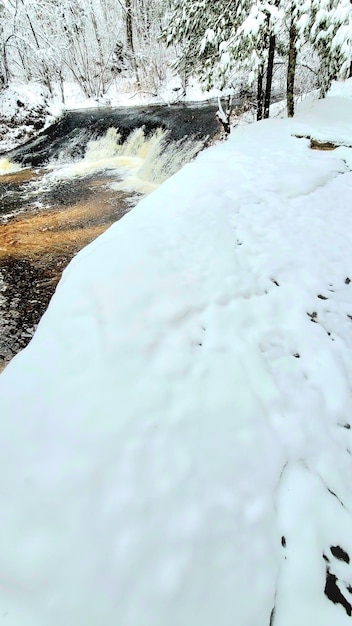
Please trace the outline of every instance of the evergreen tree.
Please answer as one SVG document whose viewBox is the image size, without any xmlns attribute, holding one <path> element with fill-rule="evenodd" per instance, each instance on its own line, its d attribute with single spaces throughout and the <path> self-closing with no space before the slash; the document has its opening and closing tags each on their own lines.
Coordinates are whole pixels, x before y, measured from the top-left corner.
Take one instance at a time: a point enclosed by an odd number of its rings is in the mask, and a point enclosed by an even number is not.
<svg viewBox="0 0 352 626">
<path fill-rule="evenodd" d="M 249 84 L 257 83 L 257 119 L 268 117 L 275 55 L 277 48 L 285 52 L 285 62 L 287 66 L 287 77 L 286 82 L 288 115 L 292 116 L 294 112 L 294 89 L 296 69 L 300 51 L 307 44 L 319 60 L 318 79 L 321 95 L 325 95 L 332 79 L 349 75 L 352 71 L 352 37 L 351 0 L 238 0 L 229 3 L 222 0 L 209 6 L 206 0 L 173 0 L 173 10 L 166 34 L 168 43 L 181 45 L 181 49 L 176 67 L 190 73 L 196 73 L 207 88 L 214 87 L 224 88 L 229 85 L 234 74 L 243 71 L 247 73 Z"/>
<path fill-rule="evenodd" d="M 278 37 L 282 28 L 283 13 L 279 5 L 280 0 L 274 0 L 270 2 L 264 2 L 260 0 L 256 0 L 253 4 L 248 15 L 238 30 L 233 44 L 235 56 L 240 60 L 243 68 L 250 72 L 250 80 L 257 79 L 257 120 L 269 117 L 272 82 L 275 52 Z"/>
<path fill-rule="evenodd" d="M 319 56 L 320 61 L 318 73 L 321 96 L 325 95 L 333 79 L 344 78 L 349 75 L 352 59 L 352 8 L 350 0 L 312 0 L 311 9 L 311 19 L 309 25 L 309 37 L 312 44 Z"/>
<path fill-rule="evenodd" d="M 176 69 L 182 72 L 187 76 L 191 74 L 196 74 L 206 88 L 217 87 L 224 88 L 228 76 L 228 68 L 225 58 L 221 53 L 221 46 L 228 40 L 233 37 L 240 22 L 239 14 L 241 5 L 247 0 L 239 0 L 232 2 L 226 0 L 210 3 L 206 0 L 172 0 L 172 9 L 164 32 L 164 36 L 168 45 L 176 45 L 179 51 L 178 58 L 175 64 Z"/>
<path fill-rule="evenodd" d="M 273 66 L 277 31 L 282 25 L 282 12 L 279 8 L 279 0 L 266 1 L 262 0 L 239 0 L 230 3 L 223 0 L 210 5 L 204 0 L 174 0 L 173 9 L 166 32 L 167 43 L 181 45 L 181 50 L 176 67 L 187 72 L 195 72 L 207 88 L 214 87 L 224 88 L 229 84 L 234 73 L 241 71 L 247 72 L 249 84 L 257 80 L 257 118 L 268 117 L 269 111 Z"/>
<path fill-rule="evenodd" d="M 303 47 L 309 45 L 309 30 L 307 27 L 311 20 L 311 5 L 310 0 L 286 0 L 283 4 L 283 8 L 285 12 L 284 22 L 287 30 L 288 43 L 286 52 L 287 58 L 286 95 L 288 117 L 292 117 L 294 113 L 294 104 L 295 82 L 296 70 L 299 57 L 299 53 Z"/>
</svg>

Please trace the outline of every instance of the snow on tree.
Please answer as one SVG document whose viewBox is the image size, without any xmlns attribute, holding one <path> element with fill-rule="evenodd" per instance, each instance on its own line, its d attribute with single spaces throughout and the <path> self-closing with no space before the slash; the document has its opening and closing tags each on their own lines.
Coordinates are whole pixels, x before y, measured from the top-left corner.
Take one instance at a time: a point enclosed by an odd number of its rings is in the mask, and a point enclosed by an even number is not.
<svg viewBox="0 0 352 626">
<path fill-rule="evenodd" d="M 197 73 L 205 87 L 230 87 L 234 76 L 242 71 L 246 73 L 249 84 L 257 83 L 257 118 L 268 117 L 274 67 L 275 53 L 280 53 L 280 61 L 287 66 L 286 90 L 288 115 L 292 116 L 294 111 L 294 90 L 296 69 L 301 50 L 310 45 L 311 52 L 318 60 L 317 80 L 323 96 L 333 77 L 344 76 L 351 68 L 352 27 L 350 0 L 238 0 L 234 3 L 221 1 L 210 6 L 203 0 L 174 0 L 170 23 L 167 29 L 167 40 L 169 44 L 179 44 L 181 48 L 177 64 L 177 69 Z"/>
<path fill-rule="evenodd" d="M 50 92 L 59 84 L 64 100 L 64 82 L 67 78 L 74 79 L 87 97 L 101 98 L 118 74 L 125 72 L 133 85 L 156 95 L 166 76 L 167 68 L 177 54 L 176 67 L 184 87 L 190 75 L 197 75 L 204 86 L 232 90 L 244 78 L 247 85 L 257 85 L 257 118 L 268 117 L 272 82 L 275 70 L 287 68 L 287 104 L 289 116 L 293 114 L 296 68 L 308 46 L 318 61 L 318 80 L 323 96 L 333 77 L 346 75 L 351 67 L 351 5 L 349 0 L 222 0 L 213 3 L 206 0 L 88 0 L 10 0 L 0 0 L 0 87 L 6 86 L 11 79 L 18 78 L 28 81 L 39 81 Z"/>
<path fill-rule="evenodd" d="M 221 65 L 220 50 L 222 43 L 233 36 L 240 22 L 239 15 L 239 10 L 242 0 L 232 3 L 227 0 L 220 0 L 216 3 L 209 3 L 205 0 L 184 0 L 180 2 L 173 0 L 171 13 L 165 31 L 165 38 L 168 45 L 177 45 L 179 54 L 175 67 L 187 76 L 194 74 L 198 75 L 203 84 L 208 88 L 216 86 L 221 88 L 225 86 L 228 74 Z"/>
<path fill-rule="evenodd" d="M 98 98 L 106 92 L 114 78 L 123 71 L 127 72 L 137 84 L 141 81 L 152 83 L 156 90 L 165 75 L 165 57 L 169 54 L 159 39 L 161 22 L 165 19 L 167 0 L 77 0 L 73 3 L 69 0 L 0 0 L 0 40 L 1 48 L 0 67 L 1 83 L 6 82 L 5 77 L 11 74 L 27 81 L 35 80 L 45 84 L 50 92 L 54 83 L 61 85 L 63 98 L 63 82 L 66 77 L 74 78 L 86 96 Z"/>
<path fill-rule="evenodd" d="M 350 0 L 311 0 L 311 19 L 308 25 L 310 41 L 320 57 L 319 76 L 319 80 L 321 95 L 325 95 L 333 79 L 346 77 L 349 73 L 352 59 L 352 8 Z"/>
<path fill-rule="evenodd" d="M 260 0 L 239 0 L 235 3 L 221 1 L 210 6 L 203 0 L 184 0 L 180 3 L 174 0 L 173 9 L 167 33 L 167 43 L 181 44 L 182 50 L 177 67 L 196 72 L 206 87 L 215 87 L 223 88 L 230 85 L 235 74 L 241 71 L 247 72 L 250 85 L 257 80 L 258 90 L 257 103 L 258 119 L 268 116 L 270 100 L 272 73 L 276 38 L 278 32 L 282 27 L 283 12 L 279 5 L 279 0 L 268 1 Z M 266 87 L 262 84 L 266 74 Z M 194 52 L 197 58 L 194 64 Z"/>
</svg>

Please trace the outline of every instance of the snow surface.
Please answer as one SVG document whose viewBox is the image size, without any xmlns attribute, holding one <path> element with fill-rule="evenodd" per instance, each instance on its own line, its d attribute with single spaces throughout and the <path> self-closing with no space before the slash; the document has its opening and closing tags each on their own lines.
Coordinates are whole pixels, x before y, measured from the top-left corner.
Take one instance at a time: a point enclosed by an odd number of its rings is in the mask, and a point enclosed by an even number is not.
<svg viewBox="0 0 352 626">
<path fill-rule="evenodd" d="M 16 356 L 0 376 L 0 408 L 2 435 L 0 442 L 1 537 L 0 548 L 0 613 L 7 626 L 267 626 L 274 606 L 273 626 L 343 626 L 350 624 L 352 529 L 352 394 L 352 179 L 350 149 L 343 146 L 332 152 L 310 151 L 308 140 L 292 137 L 305 113 L 292 120 L 267 120 L 235 130 L 227 142 L 207 149 L 74 258 L 66 271 L 29 347 Z M 307 127 L 316 120 L 334 133 L 330 107 L 318 100 L 308 112 Z M 338 95 L 333 104 L 339 133 L 352 129 L 352 111 Z M 344 600 L 336 605 L 324 594 L 328 567 L 330 578 Z"/>
<path fill-rule="evenodd" d="M 298 108 L 295 118 L 294 132 L 298 134 L 313 136 L 316 140 L 324 142 L 328 136 L 329 141 L 338 145 L 346 145 L 352 147 L 352 128 L 350 115 L 350 111 L 352 104 L 351 99 L 343 97 L 329 96 L 320 102 L 319 109 L 317 110 L 315 101 L 308 99 L 302 102 Z M 352 83 L 352 79 L 348 82 Z"/>
</svg>

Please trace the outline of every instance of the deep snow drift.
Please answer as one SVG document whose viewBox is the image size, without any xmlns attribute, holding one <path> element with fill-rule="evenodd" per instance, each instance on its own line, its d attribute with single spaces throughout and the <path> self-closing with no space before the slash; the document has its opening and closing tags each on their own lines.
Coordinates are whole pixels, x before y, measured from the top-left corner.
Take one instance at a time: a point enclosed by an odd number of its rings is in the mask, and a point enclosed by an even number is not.
<svg viewBox="0 0 352 626">
<path fill-rule="evenodd" d="M 274 626 L 344 626 L 350 624 L 352 597 L 352 428 L 352 210 L 352 114 L 351 101 L 338 97 L 321 102 L 306 102 L 295 120 L 270 120 L 237 129 L 226 143 L 206 150 L 77 256 L 68 267 L 29 347 L 17 356 L 0 376 L 0 487 L 1 491 L 0 608 L 8 626 L 269 626 L 270 615 Z M 324 138 L 345 144 L 331 152 L 310 151 L 309 140 L 292 137 L 294 133 L 311 135 L 317 132 Z"/>
</svg>

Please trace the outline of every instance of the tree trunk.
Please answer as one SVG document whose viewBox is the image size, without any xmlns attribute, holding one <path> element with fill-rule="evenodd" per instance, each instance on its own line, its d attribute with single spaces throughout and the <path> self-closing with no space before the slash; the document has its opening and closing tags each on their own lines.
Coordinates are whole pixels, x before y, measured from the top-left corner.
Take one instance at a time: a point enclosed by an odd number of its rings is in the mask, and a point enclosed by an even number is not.
<svg viewBox="0 0 352 626">
<path fill-rule="evenodd" d="M 61 100 L 64 105 L 65 103 L 65 99 L 64 86 L 64 82 L 63 73 L 61 69 L 60 68 L 59 75 L 59 81 L 61 96 Z"/>
<path fill-rule="evenodd" d="M 286 92 L 287 98 L 287 111 L 288 117 L 293 117 L 294 113 L 294 85 L 296 68 L 297 56 L 296 42 L 297 40 L 297 31 L 294 22 L 294 18 L 291 12 L 291 20 L 289 34 L 289 47 L 288 58 L 287 81 L 287 88 Z"/>
<path fill-rule="evenodd" d="M 270 107 L 271 95 L 272 82 L 274 62 L 275 51 L 276 43 L 276 35 L 271 35 L 269 39 L 269 46 L 268 57 L 267 72 L 265 93 L 264 102 L 264 119 L 269 118 Z"/>
<path fill-rule="evenodd" d="M 4 74 L 3 87 L 7 87 L 10 79 L 10 74 L 8 62 L 7 51 L 7 42 L 9 41 L 10 37 L 4 42 L 3 49 L 3 60 Z"/>
<path fill-rule="evenodd" d="M 134 46 L 133 35 L 132 7 L 132 0 L 125 0 L 126 16 L 126 35 L 127 47 L 129 50 L 131 55 L 133 67 L 137 82 L 137 86 L 140 87 L 140 81 Z"/>
<path fill-rule="evenodd" d="M 132 16 L 132 11 L 131 0 L 126 0 L 125 7 L 126 5 L 126 34 L 127 46 L 133 53 L 134 51 L 133 37 Z"/>
<path fill-rule="evenodd" d="M 258 72 L 257 83 L 257 121 L 260 121 L 263 117 L 263 109 L 264 95 L 263 86 L 264 72 L 264 68 L 262 64 L 259 68 Z"/>
<path fill-rule="evenodd" d="M 228 96 L 225 99 L 225 110 L 222 105 L 220 97 L 218 97 L 218 106 L 217 117 L 220 123 L 222 124 L 225 138 L 227 138 L 231 131 L 231 123 L 232 101 L 232 97 Z"/>
</svg>

